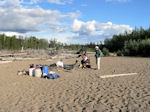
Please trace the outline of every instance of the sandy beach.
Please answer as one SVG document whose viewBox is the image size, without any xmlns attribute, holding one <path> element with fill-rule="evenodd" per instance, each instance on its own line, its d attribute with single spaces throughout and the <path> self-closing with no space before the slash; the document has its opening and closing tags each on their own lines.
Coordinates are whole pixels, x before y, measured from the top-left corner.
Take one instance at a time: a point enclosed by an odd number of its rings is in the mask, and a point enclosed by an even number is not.
<svg viewBox="0 0 150 112">
<path fill-rule="evenodd" d="M 62 77 L 54 80 L 50 79 L 45 79 L 27 76 L 18 76 L 17 71 L 25 69 L 28 70 L 30 64 L 45 64 L 49 65 L 55 62 L 56 58 L 54 61 L 38 60 L 19 61 L 15 61 L 10 63 L 6 63 L 0 64 L 0 112 L 150 112 L 150 58 L 145 58 L 123 57 L 102 57 L 101 62 L 101 70 L 87 69 L 81 69 L 73 70 L 69 72 L 61 71 L 54 71 Z M 103 78 L 99 77 L 105 75 L 121 74 L 125 73 L 137 73 L 137 75 L 129 76 L 124 76 L 107 78 Z M 71 58 L 69 59 L 65 59 L 64 62 L 66 64 L 72 64 L 75 62 L 75 58 Z M 91 65 L 95 68 L 95 62 L 94 58 L 91 58 Z"/>
</svg>

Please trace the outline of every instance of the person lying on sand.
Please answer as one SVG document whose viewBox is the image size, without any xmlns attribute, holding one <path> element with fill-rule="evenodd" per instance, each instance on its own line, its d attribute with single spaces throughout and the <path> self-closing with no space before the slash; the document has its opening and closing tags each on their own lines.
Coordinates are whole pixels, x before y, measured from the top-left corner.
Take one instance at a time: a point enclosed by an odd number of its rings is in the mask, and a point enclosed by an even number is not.
<svg viewBox="0 0 150 112">
<path fill-rule="evenodd" d="M 50 65 L 50 68 L 53 68 L 51 69 L 56 68 L 63 68 L 64 66 L 62 58 L 61 60 L 57 61 L 57 62 Z"/>
<path fill-rule="evenodd" d="M 63 63 L 63 62 L 62 58 L 61 60 L 56 62 L 56 63 L 50 65 L 50 69 L 63 70 L 73 70 L 74 66 L 74 64 L 70 64 L 68 65 Z"/>
</svg>

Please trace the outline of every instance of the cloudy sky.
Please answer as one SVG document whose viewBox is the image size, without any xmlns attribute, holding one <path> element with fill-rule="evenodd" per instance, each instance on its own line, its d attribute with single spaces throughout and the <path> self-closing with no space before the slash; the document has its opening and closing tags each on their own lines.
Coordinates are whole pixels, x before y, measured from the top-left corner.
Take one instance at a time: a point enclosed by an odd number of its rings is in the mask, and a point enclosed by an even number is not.
<svg viewBox="0 0 150 112">
<path fill-rule="evenodd" d="M 54 38 L 61 42 L 66 43 L 78 43 L 82 44 L 90 42 L 97 42 L 102 41 L 106 38 L 111 38 L 114 34 L 118 34 L 123 33 L 126 31 L 131 32 L 135 27 L 139 28 L 141 27 L 148 28 L 150 25 L 150 6 L 149 8 L 150 0 L 0 0 L 0 33 L 4 33 L 8 35 L 14 35 L 35 36 L 41 38 L 49 39 Z"/>
</svg>

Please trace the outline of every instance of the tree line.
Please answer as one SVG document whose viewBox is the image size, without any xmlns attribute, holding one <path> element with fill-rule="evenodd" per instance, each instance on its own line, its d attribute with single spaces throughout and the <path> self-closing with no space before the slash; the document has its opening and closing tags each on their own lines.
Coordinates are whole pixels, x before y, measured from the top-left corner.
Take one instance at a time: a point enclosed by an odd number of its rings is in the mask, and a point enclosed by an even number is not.
<svg viewBox="0 0 150 112">
<path fill-rule="evenodd" d="M 62 48 L 72 50 L 78 50 L 84 47 L 85 49 L 86 47 L 87 51 L 95 51 L 95 46 L 97 45 L 101 49 L 104 54 L 104 55 L 108 55 L 110 51 L 111 52 L 115 53 L 119 56 L 150 56 L 150 28 L 146 29 L 146 30 L 141 27 L 140 29 L 135 28 L 132 32 L 128 33 L 129 32 L 125 32 L 124 34 L 115 35 L 114 34 L 112 38 L 106 38 L 104 41 L 104 43 L 100 42 L 98 44 L 94 43 L 91 42 L 84 45 L 76 44 L 71 44 L 69 45 L 60 43 L 55 40 L 51 40 L 50 45 L 52 45 L 52 47 L 56 47 L 57 49 Z"/>
<path fill-rule="evenodd" d="M 105 39 L 104 44 L 107 49 L 109 49 L 110 52 L 115 52 L 118 54 L 116 55 L 129 56 L 150 56 L 150 28 L 149 28 L 146 30 L 141 27 L 140 29 L 136 29 L 136 28 L 130 33 L 125 32 L 124 34 L 115 35 L 110 39 Z"/>
<path fill-rule="evenodd" d="M 56 39 L 53 39 L 49 41 L 49 47 L 59 49 L 64 49 L 73 50 L 77 51 L 83 48 L 84 48 L 88 51 L 95 51 L 95 46 L 97 45 L 101 47 L 99 48 L 103 48 L 103 46 L 102 42 L 99 42 L 99 44 L 97 44 L 93 42 L 88 43 L 83 45 L 79 44 L 68 44 L 59 42 L 58 43 Z"/>
<path fill-rule="evenodd" d="M 99 47 L 106 56 L 107 54 L 108 56 L 109 52 L 114 52 L 119 56 L 150 56 L 150 28 L 149 28 L 146 30 L 141 27 L 140 29 L 135 28 L 132 32 L 128 33 L 129 32 L 125 32 L 124 34 L 115 35 L 114 34 L 112 38 L 108 38 L 104 40 L 104 43 L 100 42 L 96 44 L 97 43 L 91 42 L 83 45 L 79 44 L 67 44 L 59 42 L 55 39 L 50 40 L 49 42 L 45 39 L 39 39 L 33 36 L 26 38 L 28 37 L 23 38 L 23 37 L 9 36 L 3 35 L 5 34 L 0 34 L 0 50 L 4 49 L 11 50 L 19 50 L 23 48 L 26 49 L 43 49 L 52 48 L 61 49 L 76 50 L 76 51 L 82 48 L 86 48 L 87 51 L 95 51 L 95 47 L 96 45 L 99 46 Z"/>
<path fill-rule="evenodd" d="M 49 47 L 59 49 L 65 49 L 79 51 L 81 49 L 91 52 L 95 51 L 95 46 L 99 46 L 99 47 L 102 51 L 105 56 L 108 56 L 109 55 L 109 51 L 106 47 L 105 49 L 105 46 L 101 41 L 98 43 L 97 44 L 93 42 L 88 43 L 83 45 L 79 44 L 64 44 L 59 42 L 58 43 L 56 39 L 51 39 L 53 40 L 50 40 L 49 44 L 50 42 L 49 46 L 50 45 Z"/>
<path fill-rule="evenodd" d="M 11 36 L 7 36 L 4 34 L 0 34 L 0 50 L 21 50 L 22 48 L 25 49 L 47 49 L 49 45 L 48 41 L 44 39 L 39 39 L 33 36 L 29 37 L 23 37 L 19 36 L 21 37 Z"/>
</svg>

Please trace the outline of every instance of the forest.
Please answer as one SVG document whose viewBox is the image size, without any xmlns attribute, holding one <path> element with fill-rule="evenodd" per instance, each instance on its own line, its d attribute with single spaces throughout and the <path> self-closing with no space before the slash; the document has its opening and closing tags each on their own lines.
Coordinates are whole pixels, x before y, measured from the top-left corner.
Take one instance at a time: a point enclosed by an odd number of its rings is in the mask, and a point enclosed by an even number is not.
<svg viewBox="0 0 150 112">
<path fill-rule="evenodd" d="M 123 56 L 150 56 L 150 28 L 149 28 L 146 30 L 141 27 L 140 29 L 136 29 L 136 28 L 130 33 L 125 32 L 124 34 L 114 35 L 113 37 L 109 39 L 105 39 L 104 44 L 105 47 L 111 52 L 115 52 L 118 54 L 116 55 Z"/>
<path fill-rule="evenodd" d="M 0 34 L 0 50 L 21 50 L 22 48 L 25 49 L 47 49 L 49 45 L 48 41 L 44 39 L 39 39 L 33 36 L 29 37 L 25 37 L 19 36 L 21 37 L 11 36 L 7 36 L 4 34 Z"/>
</svg>

